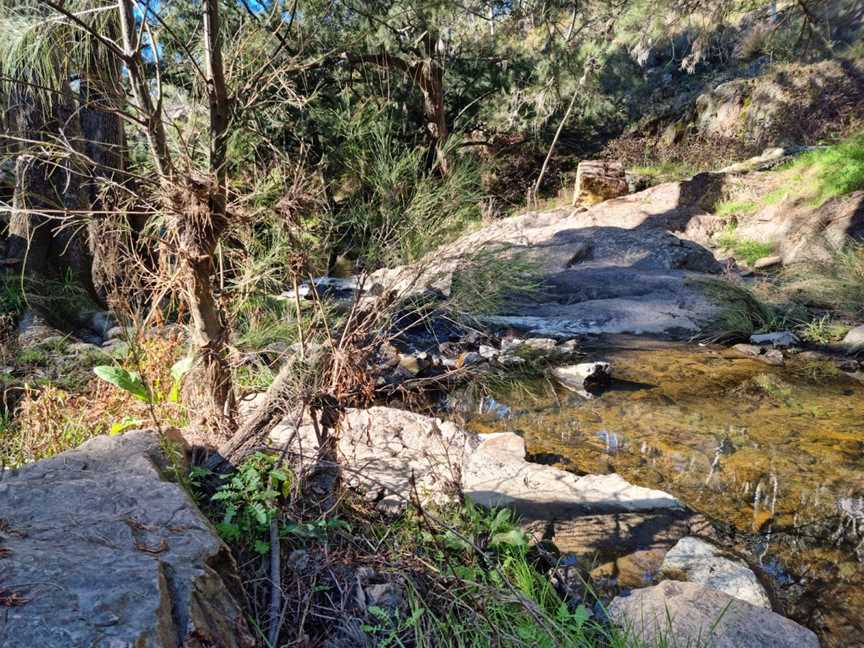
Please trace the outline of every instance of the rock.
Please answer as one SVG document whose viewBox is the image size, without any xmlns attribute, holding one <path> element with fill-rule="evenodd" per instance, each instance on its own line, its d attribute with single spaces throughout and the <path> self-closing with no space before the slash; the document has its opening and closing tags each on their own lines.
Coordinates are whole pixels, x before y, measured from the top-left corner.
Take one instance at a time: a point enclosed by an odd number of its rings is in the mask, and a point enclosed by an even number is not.
<svg viewBox="0 0 864 648">
<path fill-rule="evenodd" d="M 581 516 L 549 522 L 536 523 L 529 528 L 529 536 L 549 539 L 560 552 L 575 555 L 593 567 L 592 576 L 598 579 L 615 579 L 615 585 L 622 587 L 644 587 L 650 583 L 659 570 L 666 554 L 679 540 L 690 533 L 697 516 L 684 509 L 666 509 L 658 511 L 612 513 Z"/>
<path fill-rule="evenodd" d="M 770 346 L 776 348 L 787 348 L 796 346 L 800 344 L 800 340 L 795 334 L 790 331 L 782 331 L 763 334 L 759 334 L 751 335 L 750 340 L 751 344 L 760 346 Z"/>
<path fill-rule="evenodd" d="M 647 645 L 658 645 L 671 637 L 677 645 L 710 646 L 714 648 L 819 648 L 819 641 L 813 632 L 769 610 L 751 605 L 721 592 L 693 583 L 666 580 L 653 587 L 634 590 L 629 594 L 616 597 L 608 608 L 609 617 L 619 625 L 630 630 L 634 639 Z"/>
<path fill-rule="evenodd" d="M 398 358 L 398 363 L 400 367 L 404 369 L 412 375 L 416 375 L 432 366 L 432 359 L 428 353 L 424 352 L 409 354 L 400 354 Z"/>
<path fill-rule="evenodd" d="M 68 345 L 65 350 L 67 353 L 76 355 L 85 354 L 99 353 L 103 351 L 102 347 L 86 342 L 75 342 Z"/>
<path fill-rule="evenodd" d="M 558 362 L 578 356 L 577 344 L 575 340 L 568 340 L 560 343 L 554 339 L 539 337 L 537 338 L 506 338 L 502 340 L 500 352 L 497 356 L 497 362 L 506 365 L 518 365 L 527 361 L 532 362 L 540 361 L 551 362 Z"/>
<path fill-rule="evenodd" d="M 758 607 L 771 609 L 771 602 L 764 588 L 752 570 L 742 561 L 725 555 L 714 545 L 695 537 L 684 537 L 666 554 L 660 572 L 666 579 L 693 582 L 720 591 Z"/>
<path fill-rule="evenodd" d="M 634 486 L 616 474 L 579 476 L 548 466 L 530 463 L 525 460 L 524 440 L 512 433 L 501 433 L 483 439 L 478 448 L 466 457 L 462 470 L 461 486 L 465 495 L 484 507 L 512 506 L 520 515 L 529 520 L 566 518 L 578 515 L 679 508 L 680 504 L 677 499 L 665 492 Z"/>
<path fill-rule="evenodd" d="M 749 344 L 735 344 L 732 349 L 742 355 L 753 358 L 764 363 L 775 366 L 782 366 L 785 362 L 782 351 L 775 349 L 766 349 L 765 347 Z"/>
<path fill-rule="evenodd" d="M 478 352 L 483 359 L 489 360 L 493 359 L 500 354 L 499 350 L 491 346 L 481 344 L 478 348 Z"/>
<path fill-rule="evenodd" d="M 595 361 L 560 367 L 552 368 L 552 375 L 566 388 L 579 393 L 584 393 L 608 383 L 611 377 L 611 364 L 605 361 Z"/>
<path fill-rule="evenodd" d="M 350 409 L 345 412 L 340 425 L 337 455 L 343 471 L 343 482 L 374 502 L 379 510 L 392 513 L 402 512 L 415 493 L 424 505 L 454 503 L 461 492 L 483 506 L 491 507 L 511 505 L 527 519 L 547 519 L 558 516 L 680 508 L 678 500 L 665 492 L 634 486 L 616 474 L 578 476 L 547 466 L 529 463 L 526 459 L 524 439 L 512 433 L 498 433 L 481 437 L 449 422 L 393 408 L 379 406 L 364 410 Z M 291 439 L 292 449 L 308 458 L 316 457 L 317 441 L 310 421 L 303 422 L 296 434 L 293 424 L 287 418 L 271 432 L 270 441 L 279 448 Z"/>
<path fill-rule="evenodd" d="M 43 317 L 30 309 L 19 319 L 18 328 L 18 345 L 23 348 L 36 345 L 49 344 L 66 340 L 67 336 L 63 333 L 50 325 Z"/>
<path fill-rule="evenodd" d="M 613 162 L 601 160 L 586 160 L 578 163 L 574 193 L 573 205 L 584 204 L 594 204 L 628 194 L 628 186 L 624 166 L 619 162 Z"/>
<path fill-rule="evenodd" d="M 566 263 L 565 268 L 569 268 L 581 262 L 591 258 L 593 251 L 593 246 L 590 241 L 578 242 L 574 247 L 572 256 Z"/>
<path fill-rule="evenodd" d="M 124 340 L 115 338 L 115 339 L 109 341 L 102 345 L 102 351 L 114 358 L 119 358 L 127 356 L 131 346 Z"/>
<path fill-rule="evenodd" d="M 776 266 L 781 265 L 783 261 L 782 257 L 777 255 L 773 255 L 771 256 L 763 257 L 755 261 L 752 266 L 754 270 L 760 270 L 770 268 Z"/>
<path fill-rule="evenodd" d="M 853 328 L 847 333 L 842 341 L 842 345 L 848 353 L 852 354 L 864 350 L 864 325 L 860 325 Z"/>
<path fill-rule="evenodd" d="M 133 431 L 117 437 L 98 436 L 75 449 L 0 475 L 0 544 L 8 553 L 2 562 L 3 583 L 24 599 L 22 605 L 5 609 L 0 616 L 0 644 L 7 648 L 68 648 L 90 646 L 134 646 L 144 648 L 223 646 L 227 648 L 242 648 L 255 646 L 239 603 L 242 592 L 232 555 L 183 489 L 166 478 L 172 468 L 162 453 L 159 436 L 155 432 Z"/>
<path fill-rule="evenodd" d="M 399 585 L 395 583 L 379 583 L 377 584 L 370 584 L 363 587 L 363 592 L 367 610 L 374 607 L 392 612 L 399 609 L 403 605 L 405 597 L 404 589 Z"/>
<path fill-rule="evenodd" d="M 494 221 L 438 249 L 414 265 L 376 271 L 368 279 L 379 291 L 416 295 L 430 287 L 448 294 L 454 277 L 479 250 L 491 251 L 505 260 L 512 257 L 532 264 L 538 287 L 529 294 L 507 295 L 497 315 L 474 314 L 482 323 L 501 328 L 513 328 L 529 336 L 565 339 L 597 334 L 628 334 L 660 336 L 666 338 L 689 339 L 717 316 L 720 306 L 699 281 L 699 274 L 718 274 L 724 269 L 706 247 L 707 243 L 687 240 L 689 226 L 698 221 L 700 231 L 724 226 L 707 211 L 721 198 L 724 175 L 699 174 L 686 181 L 661 184 L 641 192 L 616 198 L 583 210 L 563 209 L 527 213 Z M 590 257 L 583 256 L 590 244 Z"/>
<path fill-rule="evenodd" d="M 375 503 L 379 510 L 390 513 L 403 512 L 415 491 L 424 505 L 451 503 L 457 499 L 460 474 L 465 457 L 480 443 L 477 437 L 450 422 L 388 407 L 373 407 L 365 410 L 348 409 L 340 422 L 337 456 L 343 468 L 343 481 Z M 305 421 L 295 436 L 293 425 L 286 419 L 271 432 L 271 441 L 280 447 L 293 438 L 296 450 L 306 457 L 314 457 L 317 450 L 317 440 L 310 421 Z"/>
<path fill-rule="evenodd" d="M 122 326 L 114 326 L 106 331 L 104 337 L 105 341 L 109 341 L 117 339 L 124 340 L 126 337 L 126 329 Z"/>
</svg>

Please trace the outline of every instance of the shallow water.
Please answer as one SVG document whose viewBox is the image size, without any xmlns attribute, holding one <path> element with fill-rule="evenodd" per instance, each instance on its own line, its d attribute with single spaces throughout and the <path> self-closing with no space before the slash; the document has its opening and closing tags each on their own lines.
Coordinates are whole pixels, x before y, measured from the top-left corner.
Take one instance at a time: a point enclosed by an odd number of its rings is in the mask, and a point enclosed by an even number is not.
<svg viewBox="0 0 864 648">
<path fill-rule="evenodd" d="M 824 646 L 864 646 L 864 568 L 854 552 L 864 519 L 852 530 L 848 518 L 845 523 L 837 504 L 839 498 L 864 496 L 864 386 L 823 360 L 792 358 L 785 367 L 770 366 L 727 350 L 674 345 L 647 347 L 641 343 L 622 348 L 591 351 L 590 358 L 610 360 L 615 380 L 606 392 L 591 400 L 539 383 L 493 395 L 512 409 L 509 417 L 477 416 L 468 425 L 476 431 L 514 430 L 525 436 L 529 452 L 536 459 L 579 473 L 617 472 L 636 484 L 664 489 L 680 498 L 685 504 L 731 530 L 731 535 L 751 551 L 751 558 L 773 577 L 779 604 L 787 613 L 820 633 Z"/>
</svg>

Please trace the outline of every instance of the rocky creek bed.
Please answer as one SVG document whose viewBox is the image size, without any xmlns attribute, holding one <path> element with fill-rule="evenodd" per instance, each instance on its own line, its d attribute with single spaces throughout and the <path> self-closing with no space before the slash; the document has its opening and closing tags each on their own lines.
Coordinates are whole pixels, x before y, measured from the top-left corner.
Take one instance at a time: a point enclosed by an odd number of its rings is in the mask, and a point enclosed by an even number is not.
<svg viewBox="0 0 864 648">
<path fill-rule="evenodd" d="M 773 604 L 820 634 L 824 646 L 859 646 L 864 606 L 864 567 L 861 562 L 860 516 L 855 506 L 864 487 L 864 385 L 830 361 L 810 353 L 787 354 L 782 367 L 731 349 L 632 340 L 619 340 L 614 347 L 592 349 L 588 357 L 610 361 L 614 378 L 603 393 L 588 399 L 542 381 L 494 394 L 497 408 L 471 406 L 468 428 L 481 433 L 512 431 L 525 439 L 529 458 L 579 474 L 619 474 L 635 484 L 665 490 L 710 521 L 702 531 L 716 543 L 744 555 L 768 587 Z M 593 575 L 613 591 L 646 586 L 662 576 L 662 560 L 677 522 L 647 524 L 642 534 L 633 531 L 630 544 L 597 540 L 614 531 L 599 524 L 591 534 L 582 529 L 557 531 L 567 549 L 596 556 Z M 638 527 L 632 520 L 623 527 Z"/>
</svg>

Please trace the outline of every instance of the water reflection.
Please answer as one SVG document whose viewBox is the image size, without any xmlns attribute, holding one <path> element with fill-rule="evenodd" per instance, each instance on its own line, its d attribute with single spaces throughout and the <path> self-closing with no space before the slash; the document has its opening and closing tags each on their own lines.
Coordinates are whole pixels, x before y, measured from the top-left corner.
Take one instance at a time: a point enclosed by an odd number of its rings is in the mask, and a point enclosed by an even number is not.
<svg viewBox="0 0 864 648">
<path fill-rule="evenodd" d="M 613 379 L 595 399 L 586 400 L 569 392 L 549 393 L 548 383 L 538 384 L 528 400 L 523 391 L 493 395 L 511 408 L 507 419 L 478 416 L 468 425 L 479 432 L 510 430 L 523 434 L 533 456 L 558 457 L 560 467 L 580 473 L 617 472 L 637 484 L 668 490 L 690 506 L 752 538 L 753 555 L 772 571 L 781 574 L 780 564 L 796 574 L 793 584 L 778 583 L 781 593 L 814 627 L 825 626 L 823 645 L 856 645 L 864 631 L 864 572 L 856 554 L 864 554 L 864 386 L 823 360 L 793 359 L 784 367 L 774 367 L 721 350 L 683 346 L 658 349 L 603 350 L 597 355 L 613 363 Z"/>
</svg>

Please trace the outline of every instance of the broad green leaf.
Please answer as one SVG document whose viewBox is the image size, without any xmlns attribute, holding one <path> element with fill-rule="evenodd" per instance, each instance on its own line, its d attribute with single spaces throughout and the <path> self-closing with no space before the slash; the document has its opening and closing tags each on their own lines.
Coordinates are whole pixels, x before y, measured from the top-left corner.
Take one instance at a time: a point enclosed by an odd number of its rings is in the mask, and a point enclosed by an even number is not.
<svg viewBox="0 0 864 648">
<path fill-rule="evenodd" d="M 143 382 L 139 374 L 135 372 L 131 372 L 123 368 L 106 365 L 102 365 L 94 368 L 94 373 L 101 379 L 113 385 L 130 393 L 141 400 L 148 403 L 152 403 L 152 396 L 150 390 Z"/>
<path fill-rule="evenodd" d="M 141 419 L 126 417 L 119 421 L 115 421 L 111 426 L 109 436 L 116 436 L 130 429 L 141 425 L 142 423 Z"/>
<path fill-rule="evenodd" d="M 184 376 L 194 367 L 195 357 L 191 355 L 181 359 L 173 365 L 170 372 L 173 380 L 177 382 L 181 381 Z"/>
<path fill-rule="evenodd" d="M 504 544 L 516 547 L 528 546 L 528 537 L 524 532 L 518 529 L 513 529 L 503 533 L 498 533 L 492 536 L 490 544 L 493 546 L 497 546 Z"/>
</svg>

